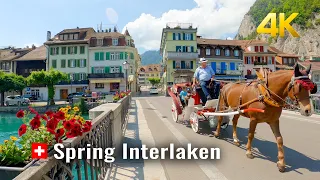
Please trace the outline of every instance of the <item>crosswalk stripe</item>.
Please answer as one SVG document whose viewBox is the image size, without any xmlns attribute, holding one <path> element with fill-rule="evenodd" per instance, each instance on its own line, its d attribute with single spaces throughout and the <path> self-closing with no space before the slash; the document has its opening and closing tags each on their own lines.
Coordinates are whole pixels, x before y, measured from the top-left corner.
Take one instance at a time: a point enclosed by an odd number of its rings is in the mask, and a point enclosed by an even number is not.
<svg viewBox="0 0 320 180">
<path fill-rule="evenodd" d="M 201 169 L 206 175 L 210 180 L 227 180 L 227 178 L 211 163 L 205 160 L 195 160 L 195 161 Z M 168 120 L 168 119 L 162 117 L 162 114 L 149 102 L 151 101 L 146 100 L 147 104 L 152 108 L 158 117 L 168 128 L 177 139 L 180 143 L 181 145 L 185 145 L 189 143 L 191 143 L 188 139 L 179 132 L 179 130 L 174 127 Z"/>
</svg>

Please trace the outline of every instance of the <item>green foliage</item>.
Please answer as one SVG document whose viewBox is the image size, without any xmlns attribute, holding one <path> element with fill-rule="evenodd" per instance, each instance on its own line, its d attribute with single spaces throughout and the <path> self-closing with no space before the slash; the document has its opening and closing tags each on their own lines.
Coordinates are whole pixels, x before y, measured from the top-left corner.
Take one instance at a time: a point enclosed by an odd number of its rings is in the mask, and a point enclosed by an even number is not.
<svg viewBox="0 0 320 180">
<path fill-rule="evenodd" d="M 306 27 L 310 29 L 310 28 L 314 28 L 314 27 L 311 21 L 310 20 L 306 23 Z"/>
<path fill-rule="evenodd" d="M 271 44 L 273 40 L 273 38 L 271 37 L 268 38 L 268 43 Z"/>
<path fill-rule="evenodd" d="M 308 20 L 313 18 L 313 12 L 319 13 L 320 11 L 320 1 L 318 0 L 257 0 L 254 4 L 250 9 L 251 10 L 247 13 L 252 16 L 257 27 L 260 24 L 267 14 L 271 12 L 276 13 L 285 13 L 286 17 L 287 17 L 293 13 L 299 13 L 299 14 L 293 21 L 293 23 L 296 23 L 304 27 L 306 27 Z"/>
<path fill-rule="evenodd" d="M 315 25 L 318 25 L 316 26 L 320 25 L 320 19 L 318 19 L 315 21 Z"/>
<path fill-rule="evenodd" d="M 79 112 L 80 110 L 81 114 L 88 114 L 89 110 L 88 105 L 87 107 L 87 103 L 86 103 L 84 98 L 81 98 L 80 102 L 75 104 L 74 106 L 79 107 Z"/>
<path fill-rule="evenodd" d="M 258 35 L 256 31 L 253 32 L 246 37 L 242 39 L 244 40 L 247 40 L 256 39 Z"/>
<path fill-rule="evenodd" d="M 61 81 L 67 80 L 68 78 L 67 74 L 59 71 L 57 70 L 51 69 L 48 71 L 43 71 L 45 70 L 39 71 L 33 71 L 28 78 L 28 83 L 31 84 L 42 84 L 47 85 L 48 89 L 48 97 L 50 101 L 51 106 L 52 105 L 54 104 L 54 100 L 53 100 L 55 92 L 54 87 L 54 85 Z"/>
<path fill-rule="evenodd" d="M 148 78 L 148 79 L 152 85 L 153 86 L 154 86 L 160 83 L 160 78 Z"/>
<path fill-rule="evenodd" d="M 11 91 L 22 91 L 26 86 L 26 81 L 24 77 L 17 75 L 13 73 L 5 73 L 1 71 L 0 72 L 0 92 L 2 97 L 1 104 L 3 107 L 4 103 L 4 92 Z"/>
</svg>

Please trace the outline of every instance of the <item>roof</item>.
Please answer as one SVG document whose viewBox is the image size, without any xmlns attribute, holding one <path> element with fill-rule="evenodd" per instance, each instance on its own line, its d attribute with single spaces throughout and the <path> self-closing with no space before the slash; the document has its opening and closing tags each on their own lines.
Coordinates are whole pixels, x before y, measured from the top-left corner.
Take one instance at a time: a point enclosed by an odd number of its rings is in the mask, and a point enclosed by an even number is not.
<svg viewBox="0 0 320 180">
<path fill-rule="evenodd" d="M 48 41 L 44 43 L 48 45 L 57 44 L 71 44 L 84 43 L 88 43 L 88 40 L 94 35 L 95 31 L 93 28 L 76 28 L 74 29 L 64 29 L 64 30 L 60 32 L 51 39 Z M 78 40 L 62 40 L 62 42 L 59 38 L 59 35 L 64 34 L 66 33 L 79 33 L 79 36 Z"/>
<path fill-rule="evenodd" d="M 161 67 L 160 64 L 149 64 L 151 65 L 142 66 L 139 68 L 139 72 L 141 68 L 145 69 L 145 73 L 160 72 L 161 71 Z M 153 69 L 151 70 L 153 71 L 149 71 L 149 68 Z M 158 71 L 154 71 L 154 68 L 158 69 L 156 70 Z"/>
<path fill-rule="evenodd" d="M 299 61 L 299 65 L 300 64 L 305 67 L 305 68 L 309 66 L 309 64 L 313 65 L 311 66 L 311 70 L 314 71 L 320 70 L 320 61 L 311 61 L 307 60 L 309 61 Z"/>
<path fill-rule="evenodd" d="M 242 40 L 230 40 L 214 39 L 209 39 L 201 38 L 197 38 L 197 44 L 204 45 L 225 45 L 236 46 L 240 46 L 240 41 Z"/>
<path fill-rule="evenodd" d="M 277 54 L 277 56 L 284 57 L 301 57 L 298 55 L 285 53 L 272 46 L 269 46 L 268 50 L 273 52 Z"/>
<path fill-rule="evenodd" d="M 73 29 L 65 29 L 58 33 L 57 35 L 68 33 L 78 33 L 86 31 L 95 30 L 92 28 L 75 28 Z"/>
<path fill-rule="evenodd" d="M 130 36 L 129 31 L 126 29 L 125 33 L 123 33 L 127 36 Z"/>
<path fill-rule="evenodd" d="M 0 60 L 13 60 L 20 57 L 24 55 L 32 50 L 32 48 L 22 48 L 17 49 L 0 49 Z"/>
<path fill-rule="evenodd" d="M 118 32 L 99 32 L 94 34 L 93 33 L 92 37 L 101 38 L 109 37 L 114 38 L 125 37 L 125 35 Z"/>
<path fill-rule="evenodd" d="M 46 47 L 43 45 L 31 51 L 25 55 L 15 60 L 46 60 Z"/>
</svg>

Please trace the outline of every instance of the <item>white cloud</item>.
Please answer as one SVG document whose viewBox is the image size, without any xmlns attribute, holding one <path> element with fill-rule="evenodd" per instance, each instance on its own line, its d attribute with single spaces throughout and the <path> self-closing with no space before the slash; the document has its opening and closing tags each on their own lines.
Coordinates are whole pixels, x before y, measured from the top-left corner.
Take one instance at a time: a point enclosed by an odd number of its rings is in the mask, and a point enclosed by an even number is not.
<svg viewBox="0 0 320 180">
<path fill-rule="evenodd" d="M 137 47 L 147 49 L 145 50 L 159 49 L 160 45 L 162 29 L 166 27 L 166 23 L 170 22 L 189 23 L 193 23 L 193 27 L 198 27 L 198 35 L 208 38 L 225 38 L 225 34 L 235 33 L 239 28 L 242 18 L 249 9 L 255 0 L 193 0 L 196 2 L 197 6 L 190 10 L 189 9 L 183 10 L 170 10 L 162 14 L 162 16 L 157 18 L 149 14 L 142 13 L 139 18 L 132 22 L 129 22 L 123 30 L 127 27 L 131 35 L 134 39 Z"/>
</svg>

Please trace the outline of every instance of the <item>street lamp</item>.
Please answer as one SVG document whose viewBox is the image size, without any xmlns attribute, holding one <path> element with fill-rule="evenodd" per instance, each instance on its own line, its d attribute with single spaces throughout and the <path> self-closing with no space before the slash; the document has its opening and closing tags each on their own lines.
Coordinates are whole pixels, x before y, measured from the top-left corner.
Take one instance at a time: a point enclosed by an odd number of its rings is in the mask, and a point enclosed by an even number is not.
<svg viewBox="0 0 320 180">
<path fill-rule="evenodd" d="M 239 77 L 239 82 L 241 78 L 243 72 L 244 66 L 243 64 L 239 64 L 238 68 L 240 72 L 241 75 Z"/>
<path fill-rule="evenodd" d="M 123 63 L 123 66 L 126 71 L 126 91 L 128 91 L 128 73 L 129 65 L 130 63 L 126 61 Z"/>
</svg>

